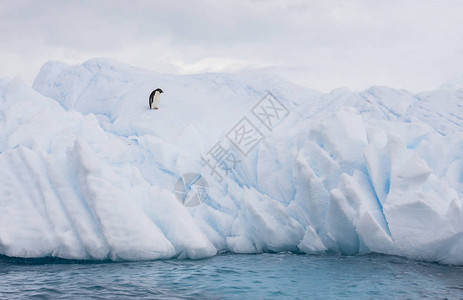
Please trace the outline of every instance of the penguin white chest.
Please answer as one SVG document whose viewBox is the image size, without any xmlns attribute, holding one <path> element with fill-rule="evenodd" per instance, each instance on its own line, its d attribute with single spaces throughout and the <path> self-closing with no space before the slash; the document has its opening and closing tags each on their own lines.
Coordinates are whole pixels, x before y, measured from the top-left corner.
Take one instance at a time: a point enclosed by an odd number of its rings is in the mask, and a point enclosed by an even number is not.
<svg viewBox="0 0 463 300">
<path fill-rule="evenodd" d="M 157 109 L 159 105 L 160 101 L 161 93 L 158 91 L 156 91 L 154 97 L 154 99 L 152 109 Z"/>
</svg>

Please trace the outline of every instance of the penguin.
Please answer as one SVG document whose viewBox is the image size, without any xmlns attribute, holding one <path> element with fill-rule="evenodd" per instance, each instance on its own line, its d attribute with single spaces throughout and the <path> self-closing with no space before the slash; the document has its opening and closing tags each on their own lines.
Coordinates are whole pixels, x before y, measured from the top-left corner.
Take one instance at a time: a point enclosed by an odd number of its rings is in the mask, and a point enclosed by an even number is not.
<svg viewBox="0 0 463 300">
<path fill-rule="evenodd" d="M 149 99 L 149 105 L 150 109 L 154 109 L 157 110 L 160 102 L 160 94 L 163 93 L 162 89 L 158 88 L 157 88 L 150 94 Z"/>
</svg>

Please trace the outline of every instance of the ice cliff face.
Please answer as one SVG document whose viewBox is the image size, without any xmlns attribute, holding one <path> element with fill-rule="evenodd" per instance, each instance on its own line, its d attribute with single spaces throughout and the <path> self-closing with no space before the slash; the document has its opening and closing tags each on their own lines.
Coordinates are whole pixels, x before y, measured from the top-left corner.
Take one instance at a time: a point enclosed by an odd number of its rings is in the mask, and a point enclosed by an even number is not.
<svg viewBox="0 0 463 300">
<path fill-rule="evenodd" d="M 266 251 L 298 251 L 308 253 L 337 252 L 347 254 L 377 252 L 446 263 L 463 264 L 463 90 L 448 85 L 439 90 L 414 94 L 385 87 L 374 87 L 358 93 L 341 88 L 325 94 L 296 86 L 278 79 L 239 75 L 211 74 L 183 76 L 163 75 L 103 59 L 95 59 L 74 67 L 52 61 L 43 66 L 31 89 L 17 80 L 0 80 L 0 254 L 24 257 L 56 256 L 65 258 L 131 260 L 179 257 L 200 258 L 214 255 L 218 252 L 255 253 Z M 175 189 L 178 179 L 186 173 L 200 173 L 208 184 L 208 196 L 200 205 L 188 206 L 177 201 Z M 233 167 L 226 170 L 207 165 L 217 157 L 222 144 L 233 156 Z M 159 111 L 148 110 L 148 95 L 157 86 L 164 90 Z M 261 98 L 271 90 L 276 107 L 265 106 L 272 114 L 263 114 Z M 247 146 L 232 144 L 240 133 L 248 141 Z M 255 128 L 253 137 L 243 135 Z"/>
</svg>

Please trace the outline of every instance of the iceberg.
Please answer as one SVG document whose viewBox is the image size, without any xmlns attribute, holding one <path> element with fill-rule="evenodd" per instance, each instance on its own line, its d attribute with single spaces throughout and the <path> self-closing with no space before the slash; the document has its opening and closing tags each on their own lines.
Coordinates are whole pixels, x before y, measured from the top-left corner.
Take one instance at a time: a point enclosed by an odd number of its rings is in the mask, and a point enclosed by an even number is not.
<svg viewBox="0 0 463 300">
<path fill-rule="evenodd" d="M 277 77 L 240 74 L 212 74 L 183 75 L 161 74 L 99 57 L 73 67 L 53 60 L 43 65 L 31 89 L 19 79 L 1 79 L 0 85 L 0 254 L 17 257 L 40 257 L 51 256 L 69 259 L 110 260 L 139 260 L 173 258 L 205 258 L 227 250 L 234 253 L 277 252 L 363 254 L 375 252 L 449 264 L 463 264 L 463 90 L 457 85 L 446 84 L 437 90 L 415 94 L 407 91 L 377 86 L 357 93 L 342 87 L 327 94 L 295 85 Z M 200 173 L 208 184 L 207 194 L 195 206 L 186 206 L 176 198 L 175 184 L 186 173 Z M 149 111 L 148 96 L 155 86 L 164 89 L 162 104 L 158 111 Z M 246 150 L 240 148 L 235 139 L 241 134 L 241 139 L 249 138 Z M 253 136 L 245 136 L 245 126 L 252 125 Z M 221 166 L 209 164 L 220 156 Z M 233 163 L 231 168 L 220 168 L 225 162 Z"/>
</svg>

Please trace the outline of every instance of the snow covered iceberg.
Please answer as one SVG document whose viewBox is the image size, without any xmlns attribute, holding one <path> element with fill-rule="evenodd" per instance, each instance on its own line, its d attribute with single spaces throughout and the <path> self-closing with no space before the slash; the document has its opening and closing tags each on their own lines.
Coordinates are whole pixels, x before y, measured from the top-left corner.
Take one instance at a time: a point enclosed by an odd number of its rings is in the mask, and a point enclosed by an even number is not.
<svg viewBox="0 0 463 300">
<path fill-rule="evenodd" d="M 212 256 L 219 252 L 254 253 L 269 251 L 293 251 L 309 253 L 336 252 L 346 254 L 377 252 L 446 263 L 463 264 L 463 87 L 445 85 L 436 91 L 414 94 L 385 87 L 376 87 L 360 92 L 338 89 L 326 94 L 303 88 L 273 77 L 223 74 L 167 75 L 132 67 L 106 59 L 94 59 L 73 67 L 59 62 L 49 62 L 43 66 L 31 89 L 17 79 L 0 79 L 0 254 L 24 257 L 56 256 L 64 258 L 130 260 L 169 258 L 198 258 Z M 227 134 L 244 117 L 255 125 L 263 138 L 245 155 L 231 147 L 237 158 L 235 167 L 219 180 L 202 160 L 218 142 L 227 143 Z M 199 206 L 185 207 L 175 197 L 175 185 L 179 177 L 188 172 L 201 173 L 209 182 L 208 196 Z M 271 128 L 253 118 L 252 110 L 269 89 L 288 111 L 284 118 Z M 160 110 L 155 112 L 148 109 L 148 94 L 158 86 L 165 91 Z"/>
</svg>

